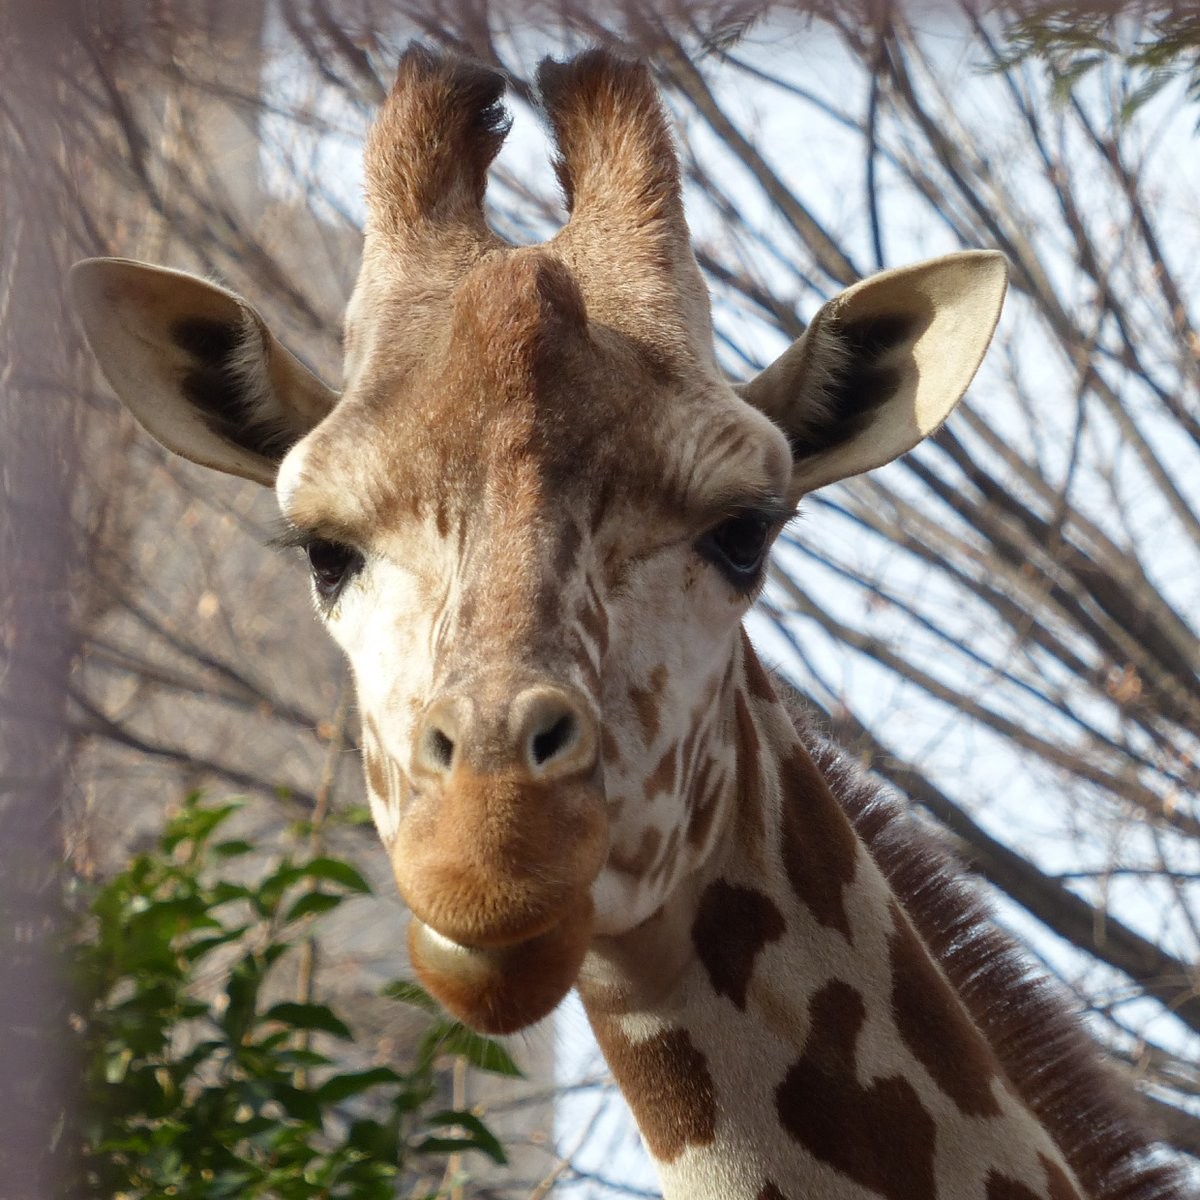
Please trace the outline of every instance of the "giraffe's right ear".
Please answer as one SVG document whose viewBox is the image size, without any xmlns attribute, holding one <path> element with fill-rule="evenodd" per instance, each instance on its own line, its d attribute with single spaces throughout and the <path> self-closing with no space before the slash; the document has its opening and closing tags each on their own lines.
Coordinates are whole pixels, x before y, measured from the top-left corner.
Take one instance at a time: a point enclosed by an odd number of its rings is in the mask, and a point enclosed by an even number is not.
<svg viewBox="0 0 1200 1200">
<path fill-rule="evenodd" d="M 144 428 L 169 450 L 200 464 L 271 486 L 284 453 L 330 411 L 338 397 L 273 337 L 258 314 L 236 294 L 188 274 L 126 260 L 100 258 L 77 262 L 70 275 L 74 303 L 91 348 L 112 388 Z"/>
</svg>

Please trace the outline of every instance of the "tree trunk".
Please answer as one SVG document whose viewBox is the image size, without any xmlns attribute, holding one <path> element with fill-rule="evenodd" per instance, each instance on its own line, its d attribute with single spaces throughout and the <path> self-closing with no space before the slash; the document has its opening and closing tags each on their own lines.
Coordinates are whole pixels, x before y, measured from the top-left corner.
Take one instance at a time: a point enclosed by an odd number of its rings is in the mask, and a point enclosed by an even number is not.
<svg viewBox="0 0 1200 1200">
<path fill-rule="evenodd" d="M 76 424 L 65 371 L 69 334 L 62 309 L 65 201 L 58 177 L 63 148 L 53 106 L 61 45 L 46 34 L 53 23 L 39 7 L 13 5 L 0 20 L 0 43 L 12 57 L 3 66 L 6 105 L 0 109 L 0 856 L 0 1071 L 5 1099 L 0 1131 L 0 1175 L 6 1200 L 64 1195 L 70 1173 L 71 1137 L 65 1136 L 68 1099 L 75 1089 L 69 1025 L 69 994 L 62 977 L 63 875 L 62 815 L 67 769 L 66 694 L 76 643 L 72 619 L 71 583 L 77 552 L 70 504 Z"/>
</svg>

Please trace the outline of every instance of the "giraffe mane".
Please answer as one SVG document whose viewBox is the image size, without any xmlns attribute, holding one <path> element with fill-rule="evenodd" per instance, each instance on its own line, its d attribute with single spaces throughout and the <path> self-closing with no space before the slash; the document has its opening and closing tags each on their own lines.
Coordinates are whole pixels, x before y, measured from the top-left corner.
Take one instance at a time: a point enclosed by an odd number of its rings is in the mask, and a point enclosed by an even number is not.
<svg viewBox="0 0 1200 1200">
<path fill-rule="evenodd" d="M 1177 1200 L 1186 1193 L 1181 1172 L 1156 1152 L 1130 1089 L 1105 1062 L 1058 987 L 1033 969 L 1009 937 L 995 925 L 991 911 L 954 856 L 931 830 L 923 829 L 895 795 L 869 777 L 816 728 L 803 700 L 779 675 L 773 679 L 812 758 L 929 949 L 990 1044 L 1012 1084 L 1055 1141 L 1091 1200 Z"/>
</svg>

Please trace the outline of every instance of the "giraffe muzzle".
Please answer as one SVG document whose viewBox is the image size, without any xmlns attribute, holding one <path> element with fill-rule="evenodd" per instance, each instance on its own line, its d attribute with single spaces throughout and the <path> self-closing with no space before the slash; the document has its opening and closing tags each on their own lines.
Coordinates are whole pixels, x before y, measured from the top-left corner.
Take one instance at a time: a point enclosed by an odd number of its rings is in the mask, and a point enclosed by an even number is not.
<svg viewBox="0 0 1200 1200">
<path fill-rule="evenodd" d="M 415 734 L 411 795 L 390 851 L 396 881 L 414 916 L 409 933 L 410 957 L 422 983 L 459 1019 L 487 1033 L 510 1032 L 542 1018 L 560 1002 L 575 980 L 590 941 L 593 919 L 591 888 L 607 856 L 607 815 L 598 761 L 598 724 L 582 697 L 565 688 L 540 684 L 518 691 L 511 703 L 489 703 L 486 691 L 443 696 L 429 707 Z"/>
</svg>

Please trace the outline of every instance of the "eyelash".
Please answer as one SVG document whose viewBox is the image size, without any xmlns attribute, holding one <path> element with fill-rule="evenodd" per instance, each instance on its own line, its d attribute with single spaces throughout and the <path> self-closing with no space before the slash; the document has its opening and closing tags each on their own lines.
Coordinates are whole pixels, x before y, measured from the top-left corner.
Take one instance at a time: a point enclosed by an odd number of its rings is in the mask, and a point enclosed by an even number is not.
<svg viewBox="0 0 1200 1200">
<path fill-rule="evenodd" d="M 762 577 L 771 536 L 781 523 L 775 514 L 754 509 L 745 509 L 731 514 L 703 534 L 695 544 L 696 551 L 715 567 L 740 594 L 749 595 L 756 588 Z"/>
<path fill-rule="evenodd" d="M 362 553 L 347 543 L 335 538 L 323 537 L 316 532 L 285 524 L 281 531 L 270 539 L 270 545 L 279 549 L 299 549 L 304 551 L 313 577 L 314 587 L 323 602 L 332 603 L 365 562 Z"/>
<path fill-rule="evenodd" d="M 313 538 L 307 543 L 306 550 L 315 588 L 319 596 L 328 603 L 335 600 L 344 587 L 363 566 L 364 560 L 361 552 L 343 543 L 321 538 Z"/>
</svg>

